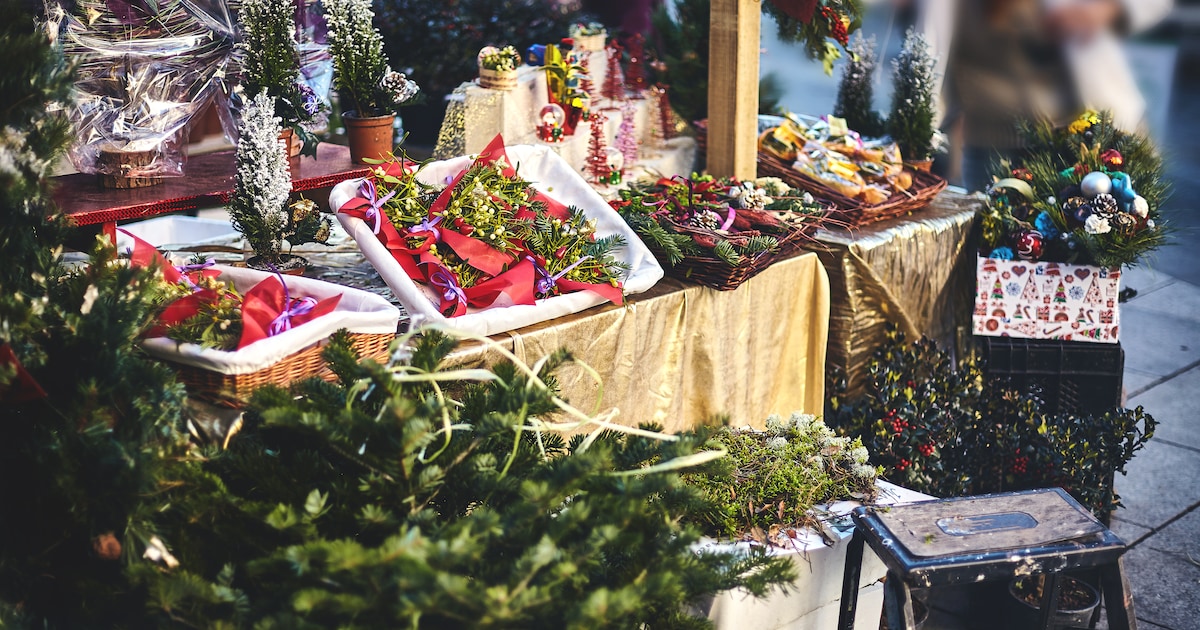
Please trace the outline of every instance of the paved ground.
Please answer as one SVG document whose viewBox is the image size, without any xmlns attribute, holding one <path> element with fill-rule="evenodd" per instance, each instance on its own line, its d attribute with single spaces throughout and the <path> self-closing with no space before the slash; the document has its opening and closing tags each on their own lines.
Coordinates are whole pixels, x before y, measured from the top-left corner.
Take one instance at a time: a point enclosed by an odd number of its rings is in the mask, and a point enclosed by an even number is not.
<svg viewBox="0 0 1200 630">
<path fill-rule="evenodd" d="M 1129 406 L 1143 405 L 1160 423 L 1156 438 L 1128 465 L 1128 474 L 1115 480 L 1125 507 L 1115 515 L 1113 529 L 1131 546 L 1125 558 L 1140 629 L 1195 630 L 1200 627 L 1200 212 L 1200 39 L 1199 18 L 1188 21 L 1160 40 L 1139 41 L 1130 47 L 1130 57 L 1150 106 L 1148 118 L 1167 155 L 1176 191 L 1168 209 L 1170 222 L 1177 230 L 1173 246 L 1165 248 L 1146 266 L 1127 272 L 1123 286 L 1136 288 L 1138 295 L 1122 307 L 1122 344 L 1126 352 L 1125 387 Z M 802 54 L 775 41 L 772 22 L 764 20 L 762 71 L 779 74 L 785 91 L 782 105 L 794 111 L 813 114 L 830 111 L 836 94 L 836 78 L 825 78 L 817 64 L 796 64 L 796 56 Z M 1002 628 L 992 611 L 970 607 L 977 600 L 969 590 L 937 596 L 927 630 Z M 865 31 L 875 34 L 894 56 L 901 36 L 886 14 L 869 16 Z M 876 96 L 878 109 L 887 110 L 887 66 Z"/>
</svg>

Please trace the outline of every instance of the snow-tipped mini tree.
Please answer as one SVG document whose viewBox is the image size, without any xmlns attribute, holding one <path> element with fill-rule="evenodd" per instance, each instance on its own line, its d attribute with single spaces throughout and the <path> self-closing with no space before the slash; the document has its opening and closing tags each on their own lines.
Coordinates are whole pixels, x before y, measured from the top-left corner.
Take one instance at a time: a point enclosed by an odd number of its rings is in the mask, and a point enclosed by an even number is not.
<svg viewBox="0 0 1200 630">
<path fill-rule="evenodd" d="M 236 170 L 233 194 L 230 201 L 229 210 L 234 227 L 242 233 L 258 258 L 254 265 L 263 268 L 286 266 L 285 260 L 292 261 L 281 253 L 285 239 L 292 246 L 309 242 L 324 242 L 329 235 L 330 220 L 319 215 L 310 201 L 301 200 L 289 206 L 288 201 L 291 191 L 291 175 L 286 153 L 279 143 L 280 119 L 275 116 L 273 99 L 265 92 L 259 92 L 244 107 L 236 158 Z"/>
<path fill-rule="evenodd" d="M 934 113 L 933 90 L 935 60 L 930 54 L 928 44 L 923 35 L 910 28 L 906 36 L 901 53 L 893 62 L 893 93 L 891 110 L 887 123 L 889 133 L 898 144 L 904 159 L 918 161 L 930 158 L 934 151 Z"/>
<path fill-rule="evenodd" d="M 865 39 L 860 31 L 855 36 L 850 47 L 851 55 L 844 67 L 833 112 L 835 116 L 845 119 L 849 127 L 866 137 L 878 137 L 885 132 L 883 119 L 874 108 L 874 76 L 877 65 L 876 43 L 874 36 Z"/>
</svg>

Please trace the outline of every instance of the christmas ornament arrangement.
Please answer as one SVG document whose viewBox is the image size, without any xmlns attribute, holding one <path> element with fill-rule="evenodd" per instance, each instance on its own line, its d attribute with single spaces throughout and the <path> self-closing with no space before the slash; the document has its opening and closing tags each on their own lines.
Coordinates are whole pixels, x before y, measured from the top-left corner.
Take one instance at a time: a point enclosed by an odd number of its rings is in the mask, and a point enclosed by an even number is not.
<svg viewBox="0 0 1200 630">
<path fill-rule="evenodd" d="M 789 114 L 780 125 L 762 132 L 759 142 L 759 172 L 781 178 L 790 184 L 810 190 L 833 201 L 839 209 L 839 218 L 852 225 L 860 225 L 905 214 L 922 207 L 946 186 L 946 181 L 930 173 L 906 166 L 897 144 L 886 138 L 870 139 L 849 128 L 843 119 L 833 116 L 817 119 Z"/>
<path fill-rule="evenodd" d="M 1168 234 L 1159 212 L 1169 188 L 1163 178 L 1163 162 L 1148 137 L 1115 129 L 1109 115 L 1088 111 L 1064 129 L 1055 129 L 1047 124 L 1028 126 L 1024 131 L 1029 149 L 1015 162 L 1002 162 L 989 192 L 989 207 L 983 218 L 982 256 L 1000 260 L 1042 261 L 1113 267 L 1130 266 L 1164 243 Z"/>
<path fill-rule="evenodd" d="M 793 251 L 824 222 L 832 207 L 806 192 L 790 187 L 778 178 L 764 177 L 749 182 L 693 174 L 690 179 L 679 177 L 629 183 L 610 204 L 647 244 L 673 276 L 687 279 L 721 290 L 733 289 Z"/>
<path fill-rule="evenodd" d="M 480 155 L 418 165 L 399 159 L 377 165 L 371 177 L 340 183 L 331 194 L 330 207 L 337 208 L 339 221 L 354 238 L 413 319 L 413 324 L 436 323 L 460 330 L 490 335 L 573 312 L 604 302 L 622 303 L 624 293 L 645 291 L 659 279 L 663 272 L 635 235 L 571 167 L 547 147 L 517 146 L 506 148 L 498 135 Z"/>
<path fill-rule="evenodd" d="M 354 347 L 364 355 L 383 360 L 396 331 L 400 311 L 381 298 L 366 292 L 306 278 L 224 266 L 214 264 L 212 260 L 195 260 L 185 265 L 173 265 L 151 245 L 126 233 L 135 241 L 130 253 L 130 265 L 161 269 L 157 325 L 141 343 L 147 353 L 170 364 L 193 395 L 241 399 L 266 382 L 284 386 L 293 381 L 312 376 L 332 376 L 323 369 L 319 343 L 341 328 L 348 329 Z"/>
</svg>

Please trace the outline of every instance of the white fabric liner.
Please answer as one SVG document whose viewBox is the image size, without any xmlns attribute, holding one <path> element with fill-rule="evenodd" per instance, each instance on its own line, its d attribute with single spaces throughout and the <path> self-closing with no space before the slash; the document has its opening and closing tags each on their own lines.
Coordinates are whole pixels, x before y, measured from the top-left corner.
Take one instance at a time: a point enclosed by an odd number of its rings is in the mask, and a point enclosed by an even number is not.
<svg viewBox="0 0 1200 630">
<path fill-rule="evenodd" d="M 433 288 L 412 281 L 363 220 L 338 213 L 338 221 L 352 237 L 409 314 L 414 328 L 428 324 L 436 324 L 471 334 L 490 336 L 577 312 L 605 302 L 603 298 L 589 291 L 581 291 L 540 300 L 534 305 L 496 305 L 483 309 L 469 308 L 467 314 L 447 319 L 438 310 L 437 294 Z M 544 146 L 518 145 L 505 148 L 509 160 L 518 170 L 518 175 L 532 182 L 533 186 L 565 205 L 581 208 L 587 217 L 597 220 L 596 237 L 621 234 L 627 245 L 616 250 L 615 257 L 631 265 L 631 269 L 623 284 L 625 295 L 645 292 L 663 277 L 663 270 L 648 249 L 619 215 L 558 155 Z M 429 164 L 420 172 L 419 179 L 426 183 L 444 183 L 472 164 L 474 156 L 463 156 Z M 330 208 L 338 209 L 356 195 L 361 178 L 339 183 L 330 194 Z"/>
<path fill-rule="evenodd" d="M 328 337 L 338 329 L 345 328 L 354 333 L 377 334 L 396 334 L 400 311 L 385 299 L 368 292 L 300 276 L 283 276 L 290 297 L 310 296 L 321 300 L 341 294 L 341 299 L 334 311 L 278 334 L 258 341 L 239 350 L 225 351 L 204 347 L 191 343 L 181 343 L 165 337 L 147 339 L 142 342 L 143 349 L 153 357 L 229 375 L 249 374 L 269 366 Z M 258 283 L 274 274 L 255 270 L 216 265 L 211 268 L 221 271 L 221 280 L 230 281 L 242 295 Z"/>
</svg>

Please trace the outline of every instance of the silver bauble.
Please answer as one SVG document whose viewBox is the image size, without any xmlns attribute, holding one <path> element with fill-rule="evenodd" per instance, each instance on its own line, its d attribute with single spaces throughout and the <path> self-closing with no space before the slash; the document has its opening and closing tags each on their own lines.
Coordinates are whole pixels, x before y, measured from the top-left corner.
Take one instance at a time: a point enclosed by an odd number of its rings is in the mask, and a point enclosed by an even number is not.
<svg viewBox="0 0 1200 630">
<path fill-rule="evenodd" d="M 1080 184 L 1081 191 L 1085 197 L 1090 199 L 1100 194 L 1109 194 L 1112 190 L 1112 181 L 1109 176 L 1101 172 L 1094 171 L 1087 174 L 1082 180 Z"/>
</svg>

